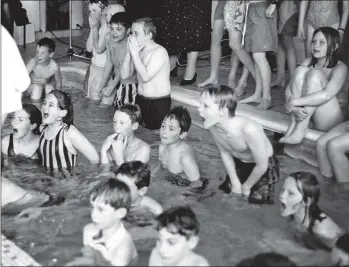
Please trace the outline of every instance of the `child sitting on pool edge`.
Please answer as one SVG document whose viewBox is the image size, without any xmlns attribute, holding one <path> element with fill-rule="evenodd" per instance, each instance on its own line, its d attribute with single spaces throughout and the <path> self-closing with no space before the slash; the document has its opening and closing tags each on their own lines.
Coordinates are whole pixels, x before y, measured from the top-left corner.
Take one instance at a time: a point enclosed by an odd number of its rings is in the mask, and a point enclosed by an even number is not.
<svg viewBox="0 0 349 267">
<path fill-rule="evenodd" d="M 142 120 L 141 117 L 141 112 L 138 105 L 126 104 L 122 106 L 114 113 L 113 124 L 114 133 L 106 138 L 106 139 L 102 145 L 101 152 L 101 163 L 106 164 L 111 161 L 115 161 L 116 165 L 119 166 L 125 162 L 138 160 L 142 162 L 147 162 L 150 158 L 150 146 L 145 142 L 134 135 L 134 132 L 138 127 Z"/>
<path fill-rule="evenodd" d="M 156 245 L 152 251 L 149 260 L 149 266 L 209 266 L 208 261 L 202 256 L 197 254 L 193 251 L 196 247 L 199 241 L 198 233 L 199 231 L 199 223 L 195 214 L 190 207 L 184 207 L 179 206 L 173 207 L 165 211 L 157 217 L 158 225 L 157 224 L 158 237 Z"/>
<path fill-rule="evenodd" d="M 116 178 L 121 181 L 128 185 L 130 190 L 131 195 L 132 203 L 131 207 L 144 207 L 151 211 L 153 214 L 158 215 L 162 212 L 162 208 L 160 204 L 150 197 L 146 196 L 145 195 L 149 187 L 150 183 L 151 174 L 149 165 L 140 161 L 132 161 L 123 163 L 119 168 L 116 173 Z"/>
</svg>

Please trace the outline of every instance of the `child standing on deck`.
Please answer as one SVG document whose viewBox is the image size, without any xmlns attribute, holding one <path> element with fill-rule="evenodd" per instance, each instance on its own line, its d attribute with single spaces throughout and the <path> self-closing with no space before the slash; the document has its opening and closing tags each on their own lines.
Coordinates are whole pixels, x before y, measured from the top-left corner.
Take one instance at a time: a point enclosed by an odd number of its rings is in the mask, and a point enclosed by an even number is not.
<svg viewBox="0 0 349 267">
<path fill-rule="evenodd" d="M 55 49 L 55 41 L 49 38 L 45 37 L 38 41 L 36 48 L 36 56 L 29 60 L 26 66 L 29 74 L 31 78 L 31 84 L 27 90 L 30 95 L 32 100 L 41 100 L 42 95 L 44 89 L 46 95 L 50 92 L 55 89 L 60 90 L 62 85 L 62 81 L 61 77 L 60 68 L 58 64 L 52 59 Z"/>
<path fill-rule="evenodd" d="M 130 31 L 131 23 L 129 16 L 126 12 L 122 12 L 112 15 L 110 22 L 110 31 L 106 36 L 106 63 L 103 71 L 103 75 L 99 89 L 101 95 L 103 95 L 101 103 L 108 106 L 114 104 L 115 110 L 120 106 L 127 103 L 134 104 L 137 91 L 137 78 L 135 74 L 126 79 L 121 79 L 120 70 L 125 58 L 127 50 L 127 38 Z M 110 74 L 112 76 L 110 80 L 109 79 Z"/>
<path fill-rule="evenodd" d="M 114 113 L 113 124 L 114 133 L 106 138 L 101 149 L 101 163 L 104 164 L 114 161 L 118 167 L 125 162 L 138 160 L 145 163 L 150 160 L 150 146 L 145 142 L 134 135 L 134 132 L 138 127 L 141 122 L 141 112 L 138 105 L 126 104 L 122 106 Z"/>
</svg>

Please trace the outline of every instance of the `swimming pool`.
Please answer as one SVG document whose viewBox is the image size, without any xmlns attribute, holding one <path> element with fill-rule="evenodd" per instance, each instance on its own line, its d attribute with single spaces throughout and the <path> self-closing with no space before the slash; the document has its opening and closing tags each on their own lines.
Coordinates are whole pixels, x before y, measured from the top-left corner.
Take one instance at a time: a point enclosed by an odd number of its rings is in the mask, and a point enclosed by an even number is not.
<svg viewBox="0 0 349 267">
<path fill-rule="evenodd" d="M 287 221 L 279 215 L 278 199 L 275 205 L 267 206 L 251 205 L 231 196 L 226 196 L 216 189 L 226 174 L 217 149 L 208 131 L 193 125 L 189 132 L 188 140 L 196 152 L 202 175 L 210 179 L 210 184 L 205 194 L 194 197 L 185 197 L 180 194 L 187 189 L 170 183 L 166 178 L 169 174 L 160 168 L 158 161 L 158 147 L 160 140 L 158 135 L 144 128 L 139 129 L 136 134 L 151 145 L 151 160 L 152 178 L 148 194 L 161 203 L 165 208 L 178 204 L 189 204 L 197 214 L 201 225 L 199 235 L 201 239 L 197 252 L 206 256 L 211 265 L 233 265 L 242 259 L 259 253 L 273 250 L 288 256 L 299 265 L 330 265 L 330 256 L 327 252 L 306 250 L 295 243 Z M 90 208 L 88 198 L 88 192 L 97 182 L 108 177 L 108 168 L 93 166 L 80 156 L 76 176 L 63 179 L 45 174 L 40 167 L 35 167 L 31 163 L 18 159 L 10 160 L 3 170 L 3 176 L 9 178 L 25 188 L 38 189 L 46 191 L 53 195 L 65 197 L 65 202 L 61 205 L 35 210 L 19 220 L 15 220 L 13 216 L 2 216 L 2 233 L 23 249 L 44 266 L 61 266 L 79 255 L 82 244 L 82 230 L 84 225 L 90 222 Z M 67 87 L 63 90 L 70 90 L 74 102 L 75 124 L 79 129 L 99 151 L 103 141 L 112 131 L 112 110 L 99 108 L 96 104 L 85 98 L 81 90 Z M 132 235 L 139 253 L 138 265 L 147 265 L 150 251 L 154 247 L 156 236 L 152 225 L 153 219 L 149 214 L 131 213 L 126 224 Z M 349 200 L 348 193 L 337 187 L 333 188 L 321 181 L 322 187 L 321 207 L 339 224 L 349 230 L 349 211 L 347 207 Z M 300 170 L 306 170 L 318 173 L 316 169 L 299 161 L 279 154 L 281 178 L 275 190 L 278 196 L 280 186 L 288 173 Z M 3 129 L 2 134 L 10 132 L 8 121 Z"/>
</svg>

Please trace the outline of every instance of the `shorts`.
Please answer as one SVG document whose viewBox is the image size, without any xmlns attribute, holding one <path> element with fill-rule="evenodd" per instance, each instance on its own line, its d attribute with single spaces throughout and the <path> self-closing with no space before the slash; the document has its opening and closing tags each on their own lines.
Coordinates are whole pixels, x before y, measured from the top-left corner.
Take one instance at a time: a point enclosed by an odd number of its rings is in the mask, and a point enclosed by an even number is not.
<svg viewBox="0 0 349 267">
<path fill-rule="evenodd" d="M 214 20 L 223 20 L 224 18 L 224 9 L 226 2 L 225 0 L 219 0 L 215 10 L 214 16 Z"/>
<path fill-rule="evenodd" d="M 141 112 L 142 117 L 144 126 L 145 127 L 151 130 L 155 130 L 160 128 L 163 120 L 170 110 L 171 106 L 171 99 L 170 95 L 158 98 L 149 98 L 138 94 L 136 98 L 135 104 L 139 105 Z"/>
<path fill-rule="evenodd" d="M 283 28 L 279 29 L 279 34 L 285 36 L 293 37 L 297 35 L 298 23 L 298 13 L 294 14 L 285 22 L 285 24 L 281 27 Z"/>
<path fill-rule="evenodd" d="M 275 155 L 269 158 L 268 165 L 268 169 L 260 179 L 251 189 L 250 195 L 248 199 L 249 203 L 260 204 L 274 204 L 274 188 L 279 179 L 279 162 Z M 255 163 L 246 163 L 241 161 L 241 160 L 234 157 L 236 168 L 237 175 L 242 185 L 246 180 L 247 180 L 255 166 Z M 230 181 L 228 174 L 227 177 Z"/>
<path fill-rule="evenodd" d="M 116 111 L 120 106 L 121 106 L 125 104 L 135 104 L 136 95 L 137 95 L 138 84 L 121 84 L 119 83 L 116 87 L 116 92 L 113 104 Z"/>
</svg>

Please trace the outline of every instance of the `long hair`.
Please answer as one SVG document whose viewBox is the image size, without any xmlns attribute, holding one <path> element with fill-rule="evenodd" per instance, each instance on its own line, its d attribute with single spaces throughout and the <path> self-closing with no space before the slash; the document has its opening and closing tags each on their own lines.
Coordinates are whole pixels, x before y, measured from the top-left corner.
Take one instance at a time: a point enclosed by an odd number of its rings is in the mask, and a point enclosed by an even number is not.
<svg viewBox="0 0 349 267">
<path fill-rule="evenodd" d="M 33 128 L 33 133 L 37 135 L 40 135 L 40 126 L 42 123 L 42 116 L 41 112 L 35 105 L 31 104 L 23 104 L 22 106 L 24 111 L 25 110 L 28 113 L 30 122 L 32 124 L 34 124 L 35 122 L 36 126 L 34 130 Z"/>
<path fill-rule="evenodd" d="M 67 129 L 69 129 L 70 125 L 74 125 L 73 120 L 74 122 L 74 115 L 73 106 L 70 95 L 68 93 L 58 90 L 54 89 L 56 90 L 52 90 L 49 94 L 53 94 L 56 98 L 58 103 L 59 108 L 62 110 L 66 110 L 67 112 L 67 114 L 63 117 L 62 121 L 67 125 Z"/>
</svg>

